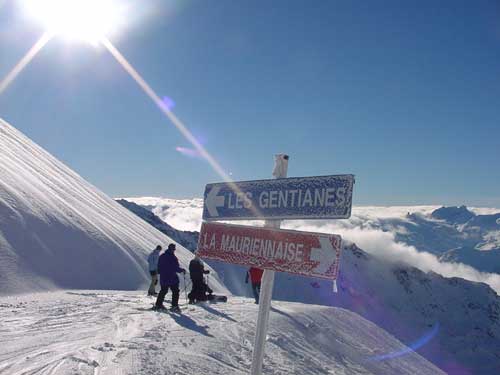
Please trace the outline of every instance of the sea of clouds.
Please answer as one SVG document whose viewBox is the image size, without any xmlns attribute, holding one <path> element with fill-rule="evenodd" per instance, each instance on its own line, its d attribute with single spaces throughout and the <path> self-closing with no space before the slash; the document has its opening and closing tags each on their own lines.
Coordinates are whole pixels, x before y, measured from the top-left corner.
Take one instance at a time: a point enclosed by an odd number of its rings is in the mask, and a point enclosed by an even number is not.
<svg viewBox="0 0 500 375">
<path fill-rule="evenodd" d="M 491 286 L 500 295 L 500 275 L 481 272 L 465 264 L 440 262 L 436 256 L 430 253 L 421 251 L 412 246 L 396 241 L 395 235 L 397 231 L 405 231 L 404 227 L 395 227 L 392 231 L 382 230 L 381 220 L 394 218 L 395 219 L 406 220 L 407 213 L 423 215 L 430 218 L 430 213 L 440 206 L 394 206 L 390 207 L 376 206 L 353 206 L 351 218 L 343 220 L 311 220 L 283 221 L 282 228 L 306 231 L 340 234 L 347 241 L 356 243 L 362 249 L 376 256 L 391 262 L 404 263 L 414 266 L 425 272 L 432 271 L 447 277 L 458 277 L 477 282 L 482 282 Z M 198 198 L 181 200 L 177 199 L 150 197 L 142 197 L 138 198 L 124 198 L 149 208 L 163 220 L 177 229 L 193 231 L 199 231 L 202 219 L 203 200 Z M 477 214 L 491 214 L 500 212 L 498 208 L 476 208 L 472 207 L 471 210 Z M 261 221 L 252 222 L 246 221 L 238 224 L 247 225 L 263 225 Z"/>
</svg>

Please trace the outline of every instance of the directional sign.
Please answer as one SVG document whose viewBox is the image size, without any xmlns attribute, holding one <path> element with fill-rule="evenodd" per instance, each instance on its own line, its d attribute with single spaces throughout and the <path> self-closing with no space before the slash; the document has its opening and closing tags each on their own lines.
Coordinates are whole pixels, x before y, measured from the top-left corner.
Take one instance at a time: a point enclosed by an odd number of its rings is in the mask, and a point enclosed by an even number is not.
<svg viewBox="0 0 500 375">
<path fill-rule="evenodd" d="M 266 228 L 243 226 L 204 222 L 201 229 L 197 253 L 201 257 L 217 260 L 229 263 L 250 266 L 277 271 L 328 279 L 336 279 L 339 265 L 341 244 L 341 236 L 335 235 Z"/>
<path fill-rule="evenodd" d="M 331 176 L 296 178 L 287 178 L 267 180 L 209 184 L 205 187 L 203 219 L 208 221 L 221 220 L 289 219 L 344 219 L 350 217 L 352 204 L 352 195 L 354 180 L 354 175 L 337 175 Z"/>
</svg>

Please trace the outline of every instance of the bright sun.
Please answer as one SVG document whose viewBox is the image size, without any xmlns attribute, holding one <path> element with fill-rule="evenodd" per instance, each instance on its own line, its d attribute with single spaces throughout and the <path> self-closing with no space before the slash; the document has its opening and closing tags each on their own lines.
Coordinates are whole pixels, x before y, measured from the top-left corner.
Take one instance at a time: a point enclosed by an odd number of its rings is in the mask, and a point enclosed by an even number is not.
<svg viewBox="0 0 500 375">
<path fill-rule="evenodd" d="M 120 11 L 116 0 L 24 0 L 23 3 L 30 14 L 40 22 L 41 22 L 48 32 L 71 39 L 77 39 L 87 41 L 93 43 L 97 43 L 116 29 L 119 22 Z"/>
</svg>

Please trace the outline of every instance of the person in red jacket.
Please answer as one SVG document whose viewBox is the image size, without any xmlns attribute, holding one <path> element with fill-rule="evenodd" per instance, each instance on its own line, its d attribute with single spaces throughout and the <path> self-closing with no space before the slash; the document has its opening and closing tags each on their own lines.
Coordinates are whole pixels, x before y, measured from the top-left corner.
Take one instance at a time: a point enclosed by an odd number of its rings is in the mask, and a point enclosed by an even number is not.
<svg viewBox="0 0 500 375">
<path fill-rule="evenodd" d="M 247 272 L 246 274 L 245 283 L 248 283 L 249 277 L 251 282 L 253 294 L 254 294 L 255 302 L 257 305 L 259 302 L 259 298 L 261 286 L 261 282 L 262 276 L 264 271 L 261 269 L 253 267 L 251 267 Z"/>
</svg>

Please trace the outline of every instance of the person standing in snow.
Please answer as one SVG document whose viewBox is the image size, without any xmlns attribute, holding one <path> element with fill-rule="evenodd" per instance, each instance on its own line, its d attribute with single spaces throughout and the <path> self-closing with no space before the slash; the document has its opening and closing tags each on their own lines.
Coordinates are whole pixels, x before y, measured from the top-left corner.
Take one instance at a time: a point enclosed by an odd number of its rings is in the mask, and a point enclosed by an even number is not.
<svg viewBox="0 0 500 375">
<path fill-rule="evenodd" d="M 155 309 L 165 309 L 165 306 L 163 305 L 164 299 L 169 289 L 172 291 L 172 298 L 171 311 L 176 312 L 181 311 L 178 305 L 179 295 L 179 279 L 176 273 L 184 273 L 187 271 L 179 266 L 179 262 L 174 253 L 176 249 L 176 245 L 172 243 L 169 244 L 167 249 L 159 258 L 158 267 L 158 271 L 160 275 L 160 281 L 161 289 L 158 295 L 155 305 Z"/>
<path fill-rule="evenodd" d="M 261 269 L 253 267 L 251 267 L 247 272 L 246 274 L 245 283 L 248 283 L 249 277 L 251 282 L 253 294 L 254 294 L 255 302 L 257 304 L 259 303 L 259 299 L 261 286 L 261 282 L 262 276 L 264 271 Z"/>
<path fill-rule="evenodd" d="M 149 270 L 151 277 L 151 283 L 149 287 L 148 294 L 148 296 L 153 296 L 157 295 L 155 288 L 157 284 L 158 280 L 158 268 L 159 254 L 162 249 L 162 248 L 159 244 L 149 255 L 147 261 L 148 259 Z"/>
<path fill-rule="evenodd" d="M 206 297 L 206 293 L 212 294 L 213 292 L 208 286 L 205 282 L 204 277 L 205 274 L 209 274 L 211 272 L 205 269 L 202 261 L 197 254 L 194 258 L 189 265 L 189 270 L 192 283 L 192 289 L 188 296 L 190 305 L 198 301 L 205 301 L 210 298 Z"/>
</svg>

